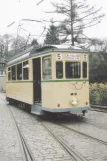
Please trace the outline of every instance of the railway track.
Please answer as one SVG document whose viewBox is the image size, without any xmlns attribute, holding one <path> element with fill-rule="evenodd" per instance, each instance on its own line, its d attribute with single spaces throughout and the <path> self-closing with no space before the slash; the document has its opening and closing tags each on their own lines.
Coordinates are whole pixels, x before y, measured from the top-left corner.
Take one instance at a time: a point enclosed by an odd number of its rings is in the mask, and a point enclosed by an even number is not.
<svg viewBox="0 0 107 161">
<path fill-rule="evenodd" d="M 107 152 L 106 154 L 107 148 L 107 142 L 99 139 L 97 138 L 84 133 L 72 128 L 66 127 L 68 126 L 61 124 L 63 123 L 51 122 L 47 122 L 47 121 L 44 123 L 42 123 L 49 132 L 64 148 L 72 157 L 73 159 L 78 161 L 80 160 L 85 161 L 89 160 L 92 161 L 105 160 L 105 157 L 107 160 Z M 80 146 L 83 144 L 85 146 Z M 84 152 L 84 149 L 88 149 L 86 150 Z M 82 149 L 83 147 L 83 151 Z M 76 159 L 75 157 L 76 155 Z"/>
<path fill-rule="evenodd" d="M 73 131 L 79 134 L 89 138 L 98 142 L 107 146 L 107 142 L 94 137 L 79 131 L 73 128 L 65 126 L 65 125 L 58 123 L 57 122 L 58 125 L 63 127 L 71 131 Z"/>
<path fill-rule="evenodd" d="M 87 161 L 86 158 L 85 158 L 78 152 L 68 145 L 65 140 L 54 133 L 49 127 L 46 123 L 42 122 L 41 121 L 42 126 L 53 136 L 55 140 L 57 140 L 59 143 L 67 152 L 72 158 L 72 161 Z"/>
<path fill-rule="evenodd" d="M 87 124 L 92 126 L 98 128 L 102 129 L 107 130 L 107 126 L 101 123 L 92 121 L 89 122 L 88 120 L 82 120 L 81 122 L 82 124 L 86 124 L 87 126 Z"/>
<path fill-rule="evenodd" d="M 11 107 L 8 108 L 14 123 L 16 129 L 17 135 L 19 141 L 22 154 L 23 160 L 24 161 L 35 161 L 35 160 L 31 151 L 26 141 L 24 136 L 21 131 L 19 126 L 18 125 L 12 112 Z"/>
<path fill-rule="evenodd" d="M 91 108 L 88 110 L 94 111 L 107 113 L 107 107 L 98 105 L 90 105 Z"/>
<path fill-rule="evenodd" d="M 48 132 L 56 139 L 59 143 L 67 152 L 72 157 L 72 161 L 85 161 L 89 160 L 85 157 L 84 156 L 80 151 L 78 153 L 78 150 L 76 150 L 69 145 L 63 137 L 61 137 L 51 130 L 47 124 L 42 122 L 43 123 L 41 123 Z M 26 161 L 24 160 L 29 161 L 34 161 L 34 159 L 30 150 L 26 142 L 22 133 L 21 132 L 20 128 L 16 122 L 15 120 L 15 122 L 17 131 L 18 131 L 20 139 L 19 139 L 22 145 L 21 144 L 22 148 L 23 157 L 24 159 L 22 160 Z M 105 142 L 103 141 L 88 135 L 80 132 L 77 130 L 75 130 L 64 125 L 59 123 L 59 124 L 56 122 L 57 125 L 61 126 L 66 129 L 72 131 L 73 131 L 88 138 L 90 138 L 90 139 L 95 141 L 103 145 L 107 146 L 107 142 Z M 13 117 L 12 115 L 13 119 L 15 119 L 14 116 Z M 11 108 L 8 109 L 11 110 Z M 11 111 L 10 111 L 11 113 L 13 112 Z"/>
</svg>

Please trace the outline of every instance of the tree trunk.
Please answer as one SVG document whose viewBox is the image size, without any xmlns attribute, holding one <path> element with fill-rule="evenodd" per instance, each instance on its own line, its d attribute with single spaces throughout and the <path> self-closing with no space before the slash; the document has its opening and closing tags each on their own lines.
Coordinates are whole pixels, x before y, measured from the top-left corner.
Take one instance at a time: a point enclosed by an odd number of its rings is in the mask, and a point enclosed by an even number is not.
<svg viewBox="0 0 107 161">
<path fill-rule="evenodd" d="M 71 10 L 71 45 L 74 46 L 74 37 L 73 32 L 74 34 L 73 29 L 73 21 L 72 16 L 73 18 L 73 11 L 72 13 L 73 9 L 72 0 L 70 0 Z"/>
</svg>

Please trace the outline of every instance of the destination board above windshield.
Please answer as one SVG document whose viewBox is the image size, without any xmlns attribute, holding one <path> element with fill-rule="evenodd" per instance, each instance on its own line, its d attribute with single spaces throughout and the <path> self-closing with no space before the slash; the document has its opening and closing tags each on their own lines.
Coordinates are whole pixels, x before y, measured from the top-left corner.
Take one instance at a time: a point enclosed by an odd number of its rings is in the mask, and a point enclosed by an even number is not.
<svg viewBox="0 0 107 161">
<path fill-rule="evenodd" d="M 71 54 L 62 54 L 58 53 L 60 54 L 56 54 L 56 60 L 70 60 L 74 61 L 72 60 L 81 61 L 79 60 L 87 61 L 87 55 L 86 54 L 72 53 L 74 54 L 69 53 Z"/>
</svg>

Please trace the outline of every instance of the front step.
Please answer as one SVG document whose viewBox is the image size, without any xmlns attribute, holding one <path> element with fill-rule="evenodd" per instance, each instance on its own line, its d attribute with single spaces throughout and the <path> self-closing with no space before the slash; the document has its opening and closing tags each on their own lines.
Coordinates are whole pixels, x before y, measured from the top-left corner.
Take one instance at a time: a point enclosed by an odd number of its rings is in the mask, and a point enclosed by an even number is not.
<svg viewBox="0 0 107 161">
<path fill-rule="evenodd" d="M 42 107 L 42 105 L 38 103 L 39 104 L 33 104 L 31 108 L 31 113 L 38 115 L 44 115 L 44 112 L 41 107 Z"/>
</svg>

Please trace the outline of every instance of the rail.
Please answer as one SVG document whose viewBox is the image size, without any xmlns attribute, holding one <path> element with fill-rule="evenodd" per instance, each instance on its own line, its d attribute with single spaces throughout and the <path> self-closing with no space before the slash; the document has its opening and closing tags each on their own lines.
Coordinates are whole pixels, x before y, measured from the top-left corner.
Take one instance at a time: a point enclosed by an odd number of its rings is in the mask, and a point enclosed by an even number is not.
<svg viewBox="0 0 107 161">
<path fill-rule="evenodd" d="M 61 146 L 65 149 L 67 153 L 71 156 L 74 161 L 87 161 L 86 158 L 85 158 L 79 153 L 67 144 L 65 140 L 57 135 L 53 132 L 52 131 L 48 126 L 48 125 L 45 124 L 47 123 L 41 122 L 42 126 L 54 137 L 54 139 L 58 141 Z"/>
<path fill-rule="evenodd" d="M 21 151 L 23 156 L 22 156 L 24 161 L 35 161 L 35 160 L 31 151 L 26 141 L 24 136 L 21 131 L 19 126 L 18 125 L 14 116 L 12 112 L 11 107 L 7 108 L 9 109 L 10 113 L 15 125 L 17 134 L 19 139 L 19 142 L 21 146 Z"/>
<path fill-rule="evenodd" d="M 90 105 L 91 108 L 89 110 L 101 112 L 103 112 L 107 113 L 107 106 L 95 105 Z"/>
</svg>

